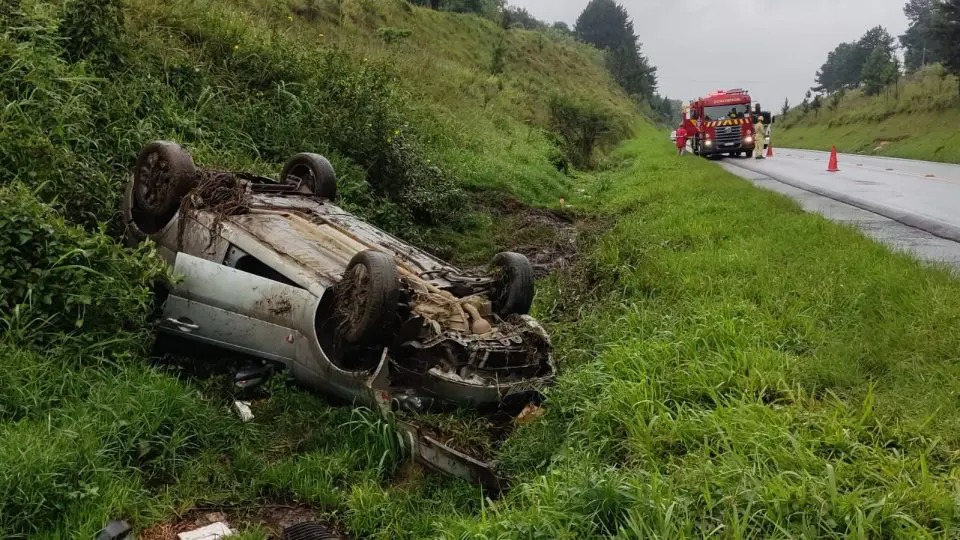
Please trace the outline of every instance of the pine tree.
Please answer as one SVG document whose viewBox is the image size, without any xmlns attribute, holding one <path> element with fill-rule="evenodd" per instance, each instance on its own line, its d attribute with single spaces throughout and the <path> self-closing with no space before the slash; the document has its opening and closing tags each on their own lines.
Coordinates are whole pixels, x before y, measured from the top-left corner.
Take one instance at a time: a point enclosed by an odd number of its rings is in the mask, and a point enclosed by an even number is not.
<svg viewBox="0 0 960 540">
<path fill-rule="evenodd" d="M 853 43 L 842 43 L 828 54 L 827 60 L 817 73 L 816 78 L 817 86 L 813 88 L 817 93 L 829 94 L 844 89 L 854 89 L 863 83 L 864 68 L 874 50 L 880 48 L 886 56 L 893 57 L 894 47 L 894 39 L 884 27 L 878 26 L 871 29 L 857 41 Z"/>
<path fill-rule="evenodd" d="M 890 50 L 886 50 L 883 46 L 879 46 L 873 50 L 865 64 L 862 71 L 861 78 L 863 84 L 864 92 L 868 95 L 877 95 L 882 90 L 897 80 L 899 76 L 899 70 L 897 62 Z"/>
<path fill-rule="evenodd" d="M 790 105 L 788 97 L 787 99 L 786 97 L 781 110 L 781 116 L 786 117 L 790 109 Z"/>
<path fill-rule="evenodd" d="M 607 49 L 614 50 L 626 44 L 636 44 L 636 39 L 633 26 L 626 9 L 613 0 L 591 0 L 577 19 L 575 30 L 578 38 L 602 50 Z"/>
<path fill-rule="evenodd" d="M 940 52 L 933 28 L 936 11 L 936 2 L 932 0 L 908 0 L 904 8 L 904 13 L 910 22 L 909 26 L 905 33 L 899 37 L 900 42 L 904 49 L 904 65 L 908 73 L 914 72 L 921 67 L 941 61 Z"/>
<path fill-rule="evenodd" d="M 960 76 L 960 0 L 945 0 L 938 5 L 936 18 L 933 25 L 933 35 L 941 46 L 942 62 L 947 69 L 955 75 Z M 960 91 L 960 84 L 957 89 Z"/>
<path fill-rule="evenodd" d="M 656 69 L 640 51 L 641 46 L 627 11 L 619 4 L 613 0 L 591 0 L 578 18 L 575 28 L 575 33 L 579 39 L 607 52 L 607 66 L 619 84 L 628 92 L 648 99 L 653 96 L 657 85 Z"/>
</svg>

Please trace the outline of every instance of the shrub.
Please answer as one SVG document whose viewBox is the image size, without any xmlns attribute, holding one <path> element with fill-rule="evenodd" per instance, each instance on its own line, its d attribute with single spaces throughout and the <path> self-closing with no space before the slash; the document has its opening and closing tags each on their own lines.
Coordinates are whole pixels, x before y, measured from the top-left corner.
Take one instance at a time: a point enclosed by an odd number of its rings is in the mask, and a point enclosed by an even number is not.
<svg viewBox="0 0 960 540">
<path fill-rule="evenodd" d="M 594 153 L 599 146 L 618 139 L 627 129 L 622 120 L 617 117 L 597 102 L 579 99 L 566 95 L 556 94 L 550 100 L 549 104 L 551 128 L 560 138 L 566 154 L 575 166 L 589 168 L 594 164 Z"/>
<path fill-rule="evenodd" d="M 382 27 L 377 30 L 377 36 L 385 42 L 391 44 L 400 42 L 408 38 L 412 35 L 412 30 L 404 28 Z"/>
<path fill-rule="evenodd" d="M 505 62 L 507 50 L 505 39 L 501 38 L 498 42 L 494 44 L 492 51 L 492 57 L 490 70 L 491 74 L 496 75 L 502 74 L 506 68 Z"/>
<path fill-rule="evenodd" d="M 0 186 L 0 227 L 4 232 L 0 240 L 0 336 L 5 334 L 25 344 L 39 344 L 62 338 L 59 334 L 70 335 L 80 347 L 92 347 L 114 356 L 128 356 L 131 351 L 143 351 L 144 334 L 152 306 L 151 282 L 165 277 L 148 246 L 132 252 L 121 248 L 103 232 L 88 234 L 77 228 L 66 224 L 22 185 Z"/>
</svg>

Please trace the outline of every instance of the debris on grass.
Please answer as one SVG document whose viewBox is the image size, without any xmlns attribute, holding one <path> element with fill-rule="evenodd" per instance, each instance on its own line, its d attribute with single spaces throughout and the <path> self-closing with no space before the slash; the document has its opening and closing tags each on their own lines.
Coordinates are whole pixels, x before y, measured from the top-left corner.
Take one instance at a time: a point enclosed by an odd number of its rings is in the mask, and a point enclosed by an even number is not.
<svg viewBox="0 0 960 540">
<path fill-rule="evenodd" d="M 532 423 L 544 415 L 545 411 L 543 408 L 533 403 L 529 403 L 516 418 L 516 423 L 523 425 Z"/>
<path fill-rule="evenodd" d="M 225 537 L 231 536 L 233 532 L 225 522 L 218 521 L 193 530 L 180 533 L 177 536 L 178 540 L 219 540 Z"/>
<path fill-rule="evenodd" d="M 302 505 L 264 504 L 251 503 L 247 505 L 224 506 L 213 508 L 197 508 L 166 522 L 158 524 L 137 534 L 138 540 L 181 540 L 181 535 L 192 531 L 203 530 L 207 527 L 219 524 L 228 525 L 234 532 L 253 527 L 260 527 L 267 530 L 271 538 L 280 538 L 284 530 L 297 524 L 316 521 L 318 511 Z M 335 531 L 337 528 L 328 526 L 328 530 Z"/>
<path fill-rule="evenodd" d="M 132 527 L 125 521 L 119 520 L 115 520 L 109 522 L 105 528 L 100 531 L 96 537 L 96 540 L 133 540 Z"/>
<path fill-rule="evenodd" d="M 544 410 L 535 405 L 528 405 L 520 415 L 524 420 L 502 411 L 488 415 L 474 409 L 460 409 L 444 413 L 416 413 L 402 410 L 398 411 L 401 419 L 415 424 L 440 442 L 482 461 L 490 461 L 495 457 L 500 447 L 513 430 L 513 423 L 531 423 L 544 414 Z"/>
<path fill-rule="evenodd" d="M 234 401 L 233 406 L 234 411 L 238 414 L 242 422 L 246 423 L 251 421 L 255 418 L 253 413 L 251 409 L 251 403 L 247 401 Z"/>
</svg>

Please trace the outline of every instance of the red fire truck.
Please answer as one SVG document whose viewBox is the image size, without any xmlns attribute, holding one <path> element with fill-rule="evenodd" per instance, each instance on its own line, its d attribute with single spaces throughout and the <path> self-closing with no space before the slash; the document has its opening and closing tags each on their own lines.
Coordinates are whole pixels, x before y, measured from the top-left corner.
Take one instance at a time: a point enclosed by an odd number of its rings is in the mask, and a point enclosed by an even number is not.
<svg viewBox="0 0 960 540">
<path fill-rule="evenodd" d="M 770 113 L 761 112 L 758 104 L 756 110 L 751 111 L 752 100 L 748 92 L 742 89 L 719 90 L 691 102 L 683 123 L 688 131 L 697 133 L 691 140 L 692 149 L 696 155 L 706 156 L 727 155 L 732 156 L 752 154 L 757 143 L 754 138 L 754 126 L 757 116 L 762 116 L 769 127 L 771 117 Z M 765 142 L 759 141 L 761 145 Z"/>
</svg>

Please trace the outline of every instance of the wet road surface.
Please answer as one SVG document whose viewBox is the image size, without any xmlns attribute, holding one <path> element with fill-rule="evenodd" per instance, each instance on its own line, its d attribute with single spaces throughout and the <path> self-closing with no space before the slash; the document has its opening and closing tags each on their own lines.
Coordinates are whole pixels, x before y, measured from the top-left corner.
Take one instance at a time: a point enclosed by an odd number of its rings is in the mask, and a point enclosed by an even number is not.
<svg viewBox="0 0 960 540">
<path fill-rule="evenodd" d="M 822 214 L 829 219 L 855 226 L 867 235 L 895 249 L 909 252 L 922 261 L 945 264 L 960 273 L 960 165 L 840 154 L 839 159 L 839 172 L 826 172 L 829 153 L 801 150 L 776 150 L 773 158 L 762 160 L 727 158 L 721 162 L 725 169 L 760 186 L 786 195 L 798 201 L 805 210 Z"/>
</svg>

